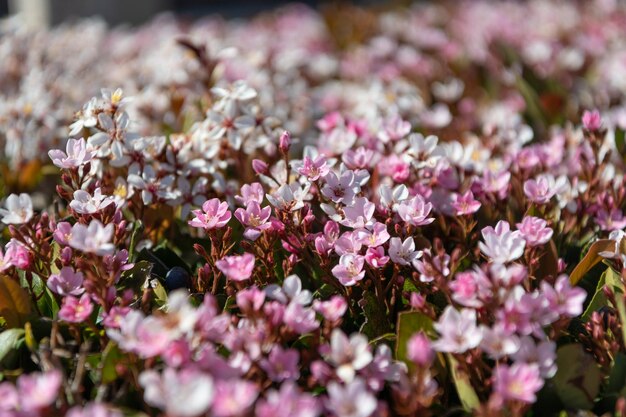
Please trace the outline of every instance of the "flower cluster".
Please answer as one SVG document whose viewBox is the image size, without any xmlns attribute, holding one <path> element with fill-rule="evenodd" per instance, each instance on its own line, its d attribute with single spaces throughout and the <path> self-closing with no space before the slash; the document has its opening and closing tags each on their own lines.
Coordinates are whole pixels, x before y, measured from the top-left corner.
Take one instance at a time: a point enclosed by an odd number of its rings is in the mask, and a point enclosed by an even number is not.
<svg viewBox="0 0 626 417">
<path fill-rule="evenodd" d="M 464 412 L 486 417 L 535 415 L 544 411 L 626 415 L 625 386 L 626 201 L 624 44 L 626 8 L 614 1 L 503 3 L 484 1 L 416 5 L 411 8 L 385 12 L 338 6 L 323 15 L 298 5 L 241 23 L 210 19 L 184 26 L 166 16 L 136 30 L 108 29 L 93 21 L 61 27 L 42 34 L 25 32 L 12 20 L 0 29 L 0 142 L 4 147 L 0 193 L 0 416 L 120 416 L 129 414 L 179 417 L 312 416 L 424 416 Z M 119 85 L 90 98 L 88 92 L 101 85 Z M 78 36 L 91 47 L 76 50 Z"/>
</svg>

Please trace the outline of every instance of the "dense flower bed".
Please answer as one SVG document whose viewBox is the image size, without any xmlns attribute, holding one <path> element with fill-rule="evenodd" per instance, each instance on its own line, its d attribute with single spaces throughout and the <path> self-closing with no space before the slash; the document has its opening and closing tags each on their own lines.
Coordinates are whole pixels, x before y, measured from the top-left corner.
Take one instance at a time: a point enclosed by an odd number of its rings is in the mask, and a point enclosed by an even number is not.
<svg viewBox="0 0 626 417">
<path fill-rule="evenodd" d="M 616 1 L 560 2 L 538 0 L 526 3 L 474 1 L 416 5 L 409 9 L 376 11 L 334 6 L 319 13 L 295 6 L 244 21 L 204 20 L 189 24 L 164 16 L 139 29 L 108 29 L 97 21 L 80 22 L 44 32 L 27 32 L 14 20 L 3 21 L 0 30 L 0 218 L 2 225 L 0 267 L 0 416 L 218 416 L 313 416 L 552 415 L 568 412 L 626 415 L 625 248 L 626 9 Z"/>
</svg>

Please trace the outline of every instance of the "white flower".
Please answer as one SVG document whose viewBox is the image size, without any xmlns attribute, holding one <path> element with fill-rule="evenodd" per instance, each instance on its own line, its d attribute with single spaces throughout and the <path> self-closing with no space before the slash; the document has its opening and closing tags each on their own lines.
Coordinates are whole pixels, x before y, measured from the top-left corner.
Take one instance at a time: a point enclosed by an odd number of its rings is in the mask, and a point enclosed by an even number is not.
<svg viewBox="0 0 626 417">
<path fill-rule="evenodd" d="M 110 196 L 104 195 L 101 192 L 101 188 L 96 188 L 94 191 L 94 195 L 92 196 L 87 192 L 83 190 L 76 190 L 73 195 L 75 199 L 70 202 L 70 207 L 78 213 L 83 214 L 92 214 L 98 212 L 114 202 L 114 198 Z"/>
<path fill-rule="evenodd" d="M 144 389 L 144 399 L 150 405 L 165 411 L 168 416 L 177 417 L 194 417 L 205 413 L 213 402 L 214 394 L 214 386 L 212 378 L 208 375 L 201 372 L 189 369 L 178 372 L 171 368 L 167 368 L 160 374 L 153 370 L 144 371 L 139 377 L 139 383 Z"/>
<path fill-rule="evenodd" d="M 105 227 L 99 220 L 92 220 L 88 227 L 83 224 L 77 223 L 72 227 L 71 236 L 69 241 L 69 245 L 74 248 L 85 252 L 94 253 L 101 256 L 105 255 L 109 255 L 114 252 L 115 246 L 111 241 L 113 236 L 114 228 L 114 224 L 109 224 Z"/>
<path fill-rule="evenodd" d="M 397 237 L 390 238 L 389 255 L 392 261 L 400 265 L 408 265 L 413 261 L 420 258 L 423 253 L 420 251 L 415 251 L 415 243 L 412 237 L 408 237 L 403 241 Z"/>
<path fill-rule="evenodd" d="M 377 404 L 376 398 L 367 390 L 366 385 L 361 379 L 357 379 L 346 385 L 341 385 L 335 382 L 330 382 L 327 389 L 328 393 L 328 400 L 327 407 L 332 413 L 338 417 L 369 417 L 376 410 Z"/>
<path fill-rule="evenodd" d="M 29 195 L 25 193 L 19 194 L 21 195 L 12 194 L 8 197 L 5 203 L 6 209 L 0 209 L 0 215 L 3 216 L 2 222 L 6 224 L 21 224 L 26 223 L 33 217 L 33 210 L 32 201 Z"/>
<path fill-rule="evenodd" d="M 453 306 L 447 306 L 442 315 L 434 327 L 441 336 L 437 341 L 433 342 L 432 346 L 436 350 L 441 352 L 462 353 L 479 345 L 483 337 L 482 329 L 476 325 L 476 311 L 471 309 L 463 309 L 459 312 Z"/>
<path fill-rule="evenodd" d="M 304 206 L 304 200 L 306 197 L 311 184 L 307 183 L 302 187 L 297 183 L 293 183 L 289 185 L 284 184 L 273 194 L 267 194 L 268 201 L 275 207 L 282 210 L 296 211 Z"/>
<path fill-rule="evenodd" d="M 296 275 L 290 275 L 284 279 L 282 287 L 275 284 L 270 285 L 264 289 L 267 296 L 284 304 L 292 301 L 302 305 L 309 305 L 312 299 L 312 294 L 307 290 L 303 290 L 300 278 Z"/>
<path fill-rule="evenodd" d="M 373 358 L 373 356 L 369 348 L 368 340 L 364 335 L 356 333 L 352 335 L 348 338 L 340 329 L 334 329 L 331 334 L 330 343 L 330 352 L 327 359 L 331 363 L 336 366 L 336 373 L 339 378 L 348 383 L 354 380 L 357 371 L 362 369 L 369 365 Z"/>
</svg>

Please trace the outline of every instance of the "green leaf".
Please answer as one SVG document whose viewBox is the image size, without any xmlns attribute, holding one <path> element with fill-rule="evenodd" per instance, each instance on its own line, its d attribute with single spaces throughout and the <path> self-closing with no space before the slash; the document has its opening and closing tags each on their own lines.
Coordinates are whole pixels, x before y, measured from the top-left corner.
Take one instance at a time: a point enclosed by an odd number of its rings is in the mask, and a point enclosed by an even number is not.
<svg viewBox="0 0 626 417">
<path fill-rule="evenodd" d="M 369 339 L 373 339 L 391 331 L 391 325 L 388 319 L 388 315 L 384 305 L 380 303 L 372 291 L 364 292 L 363 298 L 358 303 L 362 309 L 365 317 L 365 321 L 359 330 L 366 335 Z"/>
<path fill-rule="evenodd" d="M 167 303 L 168 297 L 167 292 L 163 285 L 157 280 L 154 280 L 153 286 L 153 290 L 156 296 L 156 301 L 158 306 L 161 307 Z"/>
<path fill-rule="evenodd" d="M 606 389 L 606 393 L 618 393 L 626 387 L 626 354 L 619 352 L 616 356 L 614 360 L 613 365 L 609 377 L 608 383 Z"/>
<path fill-rule="evenodd" d="M 122 359 L 124 355 L 120 350 L 115 343 L 109 342 L 105 348 L 102 354 L 102 383 L 107 384 L 112 382 L 116 380 L 117 376 L 116 364 Z"/>
<path fill-rule="evenodd" d="M 626 322 L 626 306 L 623 295 L 625 291 L 620 274 L 611 268 L 608 268 L 604 273 L 606 285 L 610 286 L 610 287 L 614 292 L 617 296 L 616 298 L 617 304 L 617 308 L 620 320 L 623 326 Z M 626 332 L 622 332 L 623 340 L 626 346 Z"/>
<path fill-rule="evenodd" d="M 20 341 L 24 335 L 24 329 L 20 328 L 12 328 L 4 331 L 0 333 L 0 362 L 10 353 L 17 348 Z"/>
<path fill-rule="evenodd" d="M 458 363 L 451 354 L 445 354 L 448 361 L 450 372 L 460 400 L 463 407 L 468 413 L 475 409 L 480 405 L 480 401 L 475 391 L 472 386 L 466 373 L 462 371 Z"/>
<path fill-rule="evenodd" d="M 595 292 L 592 299 L 583 313 L 581 318 L 584 322 L 588 321 L 594 311 L 596 311 L 607 304 L 607 299 L 604 293 L 603 289 L 605 285 L 606 279 L 605 281 L 606 270 L 600 278 Z"/>
<path fill-rule="evenodd" d="M 397 328 L 396 347 L 395 349 L 396 359 L 405 362 L 409 367 L 414 366 L 407 358 L 407 344 L 410 338 L 417 332 L 422 331 L 429 337 L 435 337 L 432 320 L 427 316 L 421 313 L 411 311 L 413 312 L 403 312 L 398 315 Z"/>
<path fill-rule="evenodd" d="M 129 270 L 124 273 L 120 284 L 121 284 L 120 288 L 127 288 L 138 289 L 142 287 L 151 276 L 154 264 L 146 260 L 142 260 L 135 263 L 133 267 Z"/>
<path fill-rule="evenodd" d="M 588 251 L 583 258 L 570 274 L 570 282 L 572 285 L 576 285 L 590 269 L 603 259 L 599 254 L 600 252 L 607 251 L 614 251 L 615 247 L 615 241 L 608 239 L 602 239 L 595 242 L 590 246 Z"/>
<path fill-rule="evenodd" d="M 557 364 L 558 370 L 554 378 L 555 389 L 562 402 L 570 409 L 577 409 L 588 410 L 592 408 L 595 400 L 599 392 L 602 376 L 601 372 L 591 356 L 584 352 L 583 347 L 579 344 L 568 344 L 559 348 L 557 352 Z"/>
</svg>

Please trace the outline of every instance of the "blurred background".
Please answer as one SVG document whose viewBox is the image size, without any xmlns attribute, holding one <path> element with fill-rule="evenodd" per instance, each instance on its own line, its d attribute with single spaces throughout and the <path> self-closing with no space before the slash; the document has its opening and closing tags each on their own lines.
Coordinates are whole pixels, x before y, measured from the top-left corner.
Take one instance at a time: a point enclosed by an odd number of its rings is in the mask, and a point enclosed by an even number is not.
<svg viewBox="0 0 626 417">
<path fill-rule="evenodd" d="M 174 13 L 184 18 L 195 18 L 213 14 L 218 14 L 228 18 L 247 17 L 260 12 L 282 6 L 297 1 L 281 0 L 0 0 L 0 16 L 11 14 L 22 13 L 25 23 L 33 27 L 49 27 L 81 17 L 100 16 L 110 25 L 130 24 L 134 25 L 144 23 L 159 13 L 169 11 Z M 350 3 L 365 6 L 387 3 L 383 0 L 355 0 L 348 2 L 342 2 L 327 0 L 300 0 L 296 2 L 314 7 L 336 3 Z"/>
</svg>

